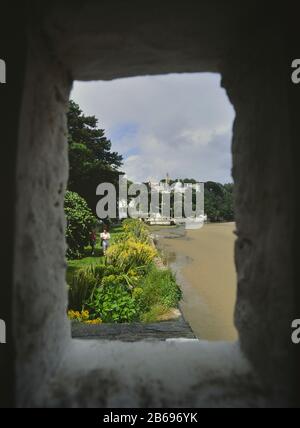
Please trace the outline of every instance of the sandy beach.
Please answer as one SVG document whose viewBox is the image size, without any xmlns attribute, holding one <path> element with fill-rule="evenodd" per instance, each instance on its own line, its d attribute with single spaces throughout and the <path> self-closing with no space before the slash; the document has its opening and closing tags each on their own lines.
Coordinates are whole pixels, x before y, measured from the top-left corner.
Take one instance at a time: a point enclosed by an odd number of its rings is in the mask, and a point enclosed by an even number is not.
<svg viewBox="0 0 300 428">
<path fill-rule="evenodd" d="M 229 341 L 235 341 L 238 337 L 233 321 L 234 308 L 236 297 L 236 274 L 234 264 L 234 244 L 235 238 L 234 231 L 235 227 L 234 223 L 220 223 L 218 224 L 207 224 L 202 229 L 187 231 L 185 237 L 160 239 L 159 246 L 163 251 L 168 260 L 170 266 L 176 274 L 183 291 L 183 299 L 181 308 L 186 319 L 190 324 L 195 333 L 200 339 L 214 341 L 224 340 Z"/>
</svg>

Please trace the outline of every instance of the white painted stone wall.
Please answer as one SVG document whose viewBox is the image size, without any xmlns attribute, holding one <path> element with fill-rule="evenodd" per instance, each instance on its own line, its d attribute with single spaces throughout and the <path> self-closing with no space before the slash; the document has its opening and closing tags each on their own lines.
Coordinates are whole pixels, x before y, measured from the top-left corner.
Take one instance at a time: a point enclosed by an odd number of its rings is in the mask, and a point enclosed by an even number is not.
<svg viewBox="0 0 300 428">
<path fill-rule="evenodd" d="M 19 140 L 17 191 L 14 306 L 15 326 L 17 406 L 171 406 L 206 406 L 210 407 L 239 406 L 257 406 L 278 404 L 287 405 L 292 402 L 292 370 L 294 361 L 288 345 L 288 332 L 294 294 L 291 241 L 294 224 L 292 208 L 289 204 L 292 190 L 292 170 L 288 168 L 290 157 L 287 89 L 282 82 L 282 70 L 270 74 L 272 66 L 264 56 L 270 45 L 277 56 L 283 53 L 276 39 L 267 39 L 261 44 L 263 33 L 256 39 L 237 39 L 238 24 L 252 10 L 250 5 L 238 10 L 220 5 L 217 14 L 215 2 L 205 2 L 195 12 L 180 2 L 149 9 L 119 6 L 114 3 L 98 5 L 90 1 L 70 7 L 67 2 L 53 3 L 52 9 L 40 10 L 40 21 L 33 24 L 30 32 L 29 47 Z M 236 319 L 241 338 L 241 344 L 194 342 L 145 343 L 127 344 L 118 342 L 72 341 L 66 311 L 67 303 L 63 200 L 68 171 L 65 115 L 72 79 L 107 79 L 131 75 L 186 71 L 220 71 L 224 78 L 223 83 L 236 110 L 233 144 L 233 173 L 237 188 L 237 227 L 236 262 L 238 270 L 238 295 Z"/>
</svg>

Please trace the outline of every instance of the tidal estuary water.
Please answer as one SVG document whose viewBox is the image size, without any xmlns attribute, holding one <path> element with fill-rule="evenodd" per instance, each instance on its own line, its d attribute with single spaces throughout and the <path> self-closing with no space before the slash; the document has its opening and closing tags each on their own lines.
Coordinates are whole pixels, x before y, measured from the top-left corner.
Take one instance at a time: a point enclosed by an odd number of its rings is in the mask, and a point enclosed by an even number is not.
<svg viewBox="0 0 300 428">
<path fill-rule="evenodd" d="M 218 223 L 216 224 L 206 224 L 202 229 L 185 231 L 179 228 L 158 228 L 152 232 L 158 239 L 158 247 L 163 253 L 170 267 L 176 274 L 178 282 L 181 286 L 183 293 L 183 299 L 181 303 L 181 309 L 185 318 L 199 339 L 213 341 L 235 341 L 238 337 L 233 321 L 234 307 L 236 299 L 236 273 L 234 263 L 234 244 L 235 238 L 234 231 L 235 227 L 234 223 Z"/>
</svg>

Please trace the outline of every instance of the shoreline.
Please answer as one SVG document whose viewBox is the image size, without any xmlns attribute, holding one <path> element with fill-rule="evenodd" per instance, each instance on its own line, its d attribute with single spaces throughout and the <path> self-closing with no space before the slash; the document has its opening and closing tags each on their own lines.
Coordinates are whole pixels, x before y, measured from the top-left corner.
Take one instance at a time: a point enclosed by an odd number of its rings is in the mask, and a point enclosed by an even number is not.
<svg viewBox="0 0 300 428">
<path fill-rule="evenodd" d="M 234 246 L 235 238 L 234 233 L 235 223 L 207 223 L 201 229 L 180 231 L 165 229 L 156 232 L 157 247 L 167 259 L 167 265 L 175 274 L 183 293 L 183 298 L 180 303 L 180 309 L 183 315 L 199 339 L 214 341 L 235 341 L 239 338 L 234 326 L 233 317 L 236 295 L 236 276 L 234 264 Z"/>
<path fill-rule="evenodd" d="M 181 302 L 179 302 L 178 307 L 170 308 L 170 311 L 161 319 L 156 322 L 171 322 L 171 321 L 175 322 L 177 321 L 185 325 L 187 329 L 189 329 L 194 334 L 193 330 L 188 322 L 185 317 L 183 311 L 181 307 Z M 163 259 L 159 253 L 154 262 L 157 268 L 163 270 L 170 269 L 173 273 L 173 270 Z M 153 234 L 150 233 L 151 242 L 154 248 L 160 253 L 159 243 L 159 238 L 154 238 Z M 173 239 L 179 236 L 169 235 L 169 239 Z M 178 281 L 178 285 L 182 288 L 180 283 Z M 175 225 L 174 229 L 177 227 Z M 177 274 L 176 277 L 177 279 Z"/>
</svg>

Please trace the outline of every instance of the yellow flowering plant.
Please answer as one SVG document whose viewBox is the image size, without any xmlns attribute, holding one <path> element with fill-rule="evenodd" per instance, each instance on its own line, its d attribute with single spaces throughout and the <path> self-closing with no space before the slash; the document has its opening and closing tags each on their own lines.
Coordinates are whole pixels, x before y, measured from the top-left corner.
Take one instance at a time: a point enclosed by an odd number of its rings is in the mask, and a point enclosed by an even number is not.
<svg viewBox="0 0 300 428">
<path fill-rule="evenodd" d="M 106 253 L 108 262 L 120 268 L 125 272 L 132 270 L 135 268 L 149 265 L 154 259 L 157 255 L 156 249 L 149 244 L 137 241 L 131 238 L 121 243 L 119 243 L 111 246 Z"/>
<path fill-rule="evenodd" d="M 68 318 L 73 321 L 84 322 L 82 323 L 93 325 L 102 323 L 102 320 L 99 318 L 94 319 L 90 319 L 90 314 L 88 310 L 84 310 L 80 311 L 69 310 L 68 313 Z"/>
<path fill-rule="evenodd" d="M 134 239 L 140 242 L 150 244 L 150 241 L 149 232 L 146 225 L 141 221 L 138 219 L 126 219 L 128 220 L 124 220 L 123 225 L 124 235 L 128 238 Z"/>
</svg>

